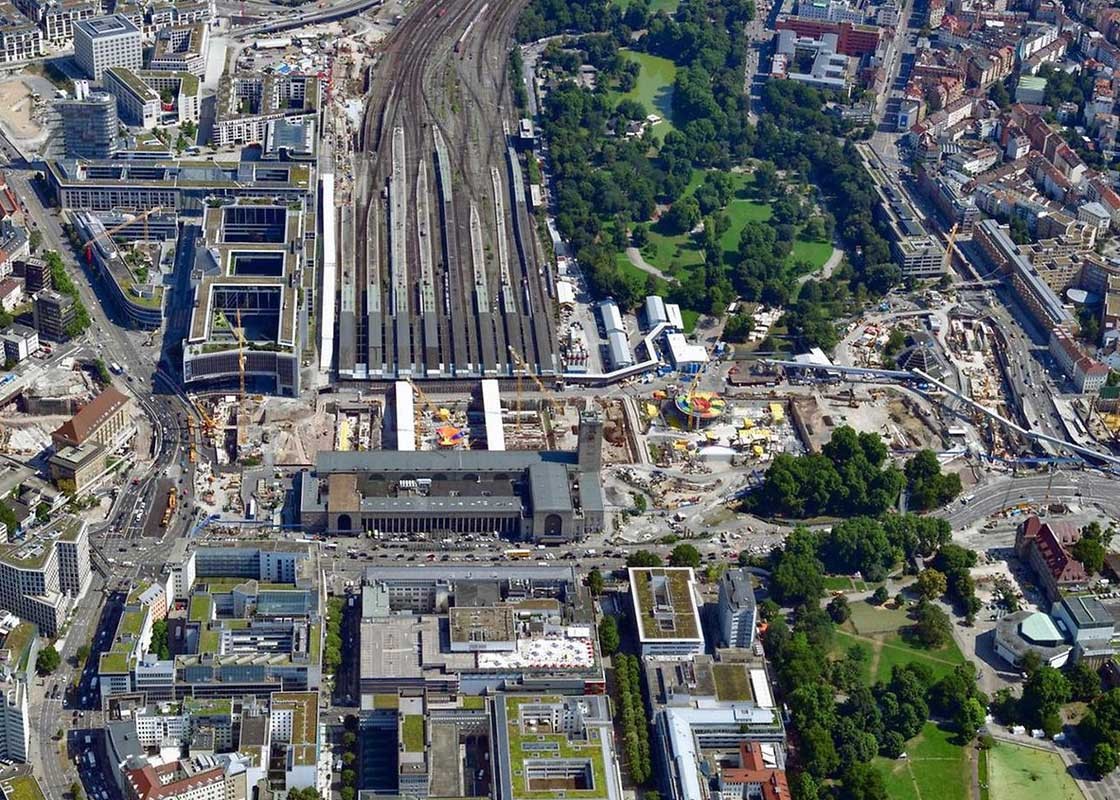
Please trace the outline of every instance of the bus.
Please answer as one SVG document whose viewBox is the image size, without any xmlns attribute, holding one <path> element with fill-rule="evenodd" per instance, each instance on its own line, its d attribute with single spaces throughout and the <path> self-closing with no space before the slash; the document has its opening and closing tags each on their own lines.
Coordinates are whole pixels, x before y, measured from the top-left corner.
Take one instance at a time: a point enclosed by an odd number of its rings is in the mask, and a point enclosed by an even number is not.
<svg viewBox="0 0 1120 800">
<path fill-rule="evenodd" d="M 532 557 L 533 551 L 529 549 L 508 549 L 504 551 L 505 558 L 512 560 L 526 560 Z"/>
</svg>

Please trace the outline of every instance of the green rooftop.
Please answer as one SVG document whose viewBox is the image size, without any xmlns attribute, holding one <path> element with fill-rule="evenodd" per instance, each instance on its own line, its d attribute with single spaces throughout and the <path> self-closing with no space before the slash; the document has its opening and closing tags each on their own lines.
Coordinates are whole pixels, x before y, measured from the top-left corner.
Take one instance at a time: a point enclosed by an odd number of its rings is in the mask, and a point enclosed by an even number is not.
<svg viewBox="0 0 1120 800">
<path fill-rule="evenodd" d="M 232 700 L 215 698 L 197 698 L 192 697 L 183 699 L 184 709 L 197 716 L 209 716 L 220 715 L 230 716 L 232 712 Z"/>
<path fill-rule="evenodd" d="M 697 610 L 690 584 L 691 571 L 686 568 L 650 568 L 632 570 L 635 598 L 639 616 L 641 637 L 647 640 L 658 639 L 695 639 L 701 635 L 697 625 Z M 666 578 L 664 590 L 654 599 L 654 580 Z"/>
<path fill-rule="evenodd" d="M 101 655 L 99 665 L 99 673 L 104 674 L 127 674 L 129 670 L 128 667 L 128 653 L 117 651 L 104 653 Z"/>
<path fill-rule="evenodd" d="M 199 637 L 199 645 L 198 649 L 200 654 L 211 654 L 215 655 L 219 654 L 221 639 L 221 634 L 219 630 L 201 629 Z"/>
<path fill-rule="evenodd" d="M 194 594 L 191 599 L 189 609 L 189 621 L 196 622 L 208 622 L 212 619 L 213 601 L 209 594 Z"/>
<path fill-rule="evenodd" d="M 747 701 L 752 699 L 752 695 L 748 671 L 745 664 L 737 664 L 733 663 L 723 664 L 712 664 L 713 681 L 718 699 L 722 701 Z"/>
<path fill-rule="evenodd" d="M 469 710 L 483 710 L 485 707 L 485 698 L 481 696 L 466 695 L 462 697 L 461 702 L 462 708 Z"/>
<path fill-rule="evenodd" d="M 395 694 L 375 694 L 373 700 L 375 709 L 382 710 L 396 710 L 399 706 L 399 696 Z"/>
<path fill-rule="evenodd" d="M 151 585 L 150 581 L 141 580 L 133 587 L 128 596 L 126 603 L 129 604 L 133 604 L 139 601 L 139 598 Z"/>
<path fill-rule="evenodd" d="M 18 625 L 7 635 L 3 646 L 10 651 L 10 657 L 16 665 L 16 672 L 24 672 L 27 668 L 31 647 L 37 635 L 37 628 L 33 623 L 23 622 Z"/>
<path fill-rule="evenodd" d="M 565 733 L 552 733 L 538 729 L 522 730 L 520 708 L 522 704 L 557 703 L 563 701 L 558 697 L 508 696 L 503 699 L 506 707 L 510 769 L 513 785 L 513 797 L 517 800 L 552 800 L 560 797 L 576 800 L 583 798 L 601 798 L 607 796 L 606 768 L 603 760 L 599 727 L 588 727 L 588 742 L 572 742 Z M 591 766 L 593 784 L 592 789 L 529 790 L 524 762 L 528 759 L 539 761 L 558 759 L 584 760 Z"/>
<path fill-rule="evenodd" d="M 424 752 L 424 720 L 423 715 L 413 714 L 403 716 L 401 723 L 401 731 L 402 743 L 406 752 Z"/>
<path fill-rule="evenodd" d="M 127 611 L 123 613 L 118 628 L 118 636 L 127 636 L 136 637 L 140 635 L 147 613 L 146 609 Z"/>
<path fill-rule="evenodd" d="M 27 775 L 20 775 L 2 783 L 6 800 L 44 800 L 44 794 L 38 782 L 34 777 Z"/>
</svg>

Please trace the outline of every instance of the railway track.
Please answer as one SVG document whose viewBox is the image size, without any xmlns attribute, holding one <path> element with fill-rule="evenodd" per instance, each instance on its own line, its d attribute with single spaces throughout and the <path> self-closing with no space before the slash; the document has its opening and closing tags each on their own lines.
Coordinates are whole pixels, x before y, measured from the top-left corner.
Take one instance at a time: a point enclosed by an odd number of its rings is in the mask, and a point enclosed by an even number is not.
<svg viewBox="0 0 1120 800">
<path fill-rule="evenodd" d="M 527 0 L 421 0 L 389 36 L 375 66 L 360 135 L 355 200 L 354 292 L 339 289 L 356 298 L 354 348 L 368 363 L 353 374 L 372 380 L 405 376 L 443 379 L 512 374 L 516 366 L 507 351 L 512 346 L 534 371 L 547 375 L 557 368 L 553 305 L 520 186 L 511 185 L 505 127 L 512 118 L 506 61 L 517 17 Z M 471 236 L 472 211 L 485 222 Z M 402 294 L 397 280 L 403 280 L 408 290 Z M 482 286 L 476 282 L 476 269 L 481 271 Z"/>
</svg>

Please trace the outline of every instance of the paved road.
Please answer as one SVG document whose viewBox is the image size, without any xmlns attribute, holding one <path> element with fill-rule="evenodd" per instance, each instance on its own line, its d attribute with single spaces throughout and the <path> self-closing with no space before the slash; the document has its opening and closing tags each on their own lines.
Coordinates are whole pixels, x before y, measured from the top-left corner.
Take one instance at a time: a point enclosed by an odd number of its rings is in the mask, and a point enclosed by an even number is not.
<svg viewBox="0 0 1120 800">
<path fill-rule="evenodd" d="M 1092 470 L 1057 470 L 1052 475 L 1034 473 L 1018 477 L 1001 477 L 977 488 L 965 497 L 972 497 L 966 504 L 956 503 L 935 513 L 948 520 L 954 529 L 965 528 L 1001 510 L 1023 504 L 1040 504 L 1050 502 L 1065 502 L 1085 506 L 1092 505 L 1113 518 L 1120 518 L 1120 482 L 1114 477 Z"/>
</svg>

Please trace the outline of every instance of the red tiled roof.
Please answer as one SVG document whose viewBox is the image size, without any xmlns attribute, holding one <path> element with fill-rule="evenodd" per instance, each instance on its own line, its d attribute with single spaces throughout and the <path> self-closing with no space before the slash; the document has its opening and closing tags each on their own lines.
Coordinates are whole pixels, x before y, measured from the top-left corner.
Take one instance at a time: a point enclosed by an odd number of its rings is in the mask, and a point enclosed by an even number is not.
<svg viewBox="0 0 1120 800">
<path fill-rule="evenodd" d="M 141 768 L 126 770 L 126 777 L 139 800 L 160 800 L 180 795 L 200 786 L 224 780 L 224 770 L 220 767 L 197 771 L 190 775 L 184 774 L 180 777 L 174 777 L 181 772 L 178 762 L 154 767 L 149 764 Z"/>
<path fill-rule="evenodd" d="M 129 401 L 129 398 L 114 387 L 110 386 L 80 410 L 70 419 L 53 432 L 53 437 L 79 446 L 110 417 Z"/>
<path fill-rule="evenodd" d="M 740 743 L 740 767 L 723 769 L 723 777 L 726 782 L 742 784 L 756 784 L 760 786 L 763 800 L 790 800 L 790 791 L 784 770 L 766 766 L 763 756 L 762 745 L 756 741 Z"/>
</svg>

